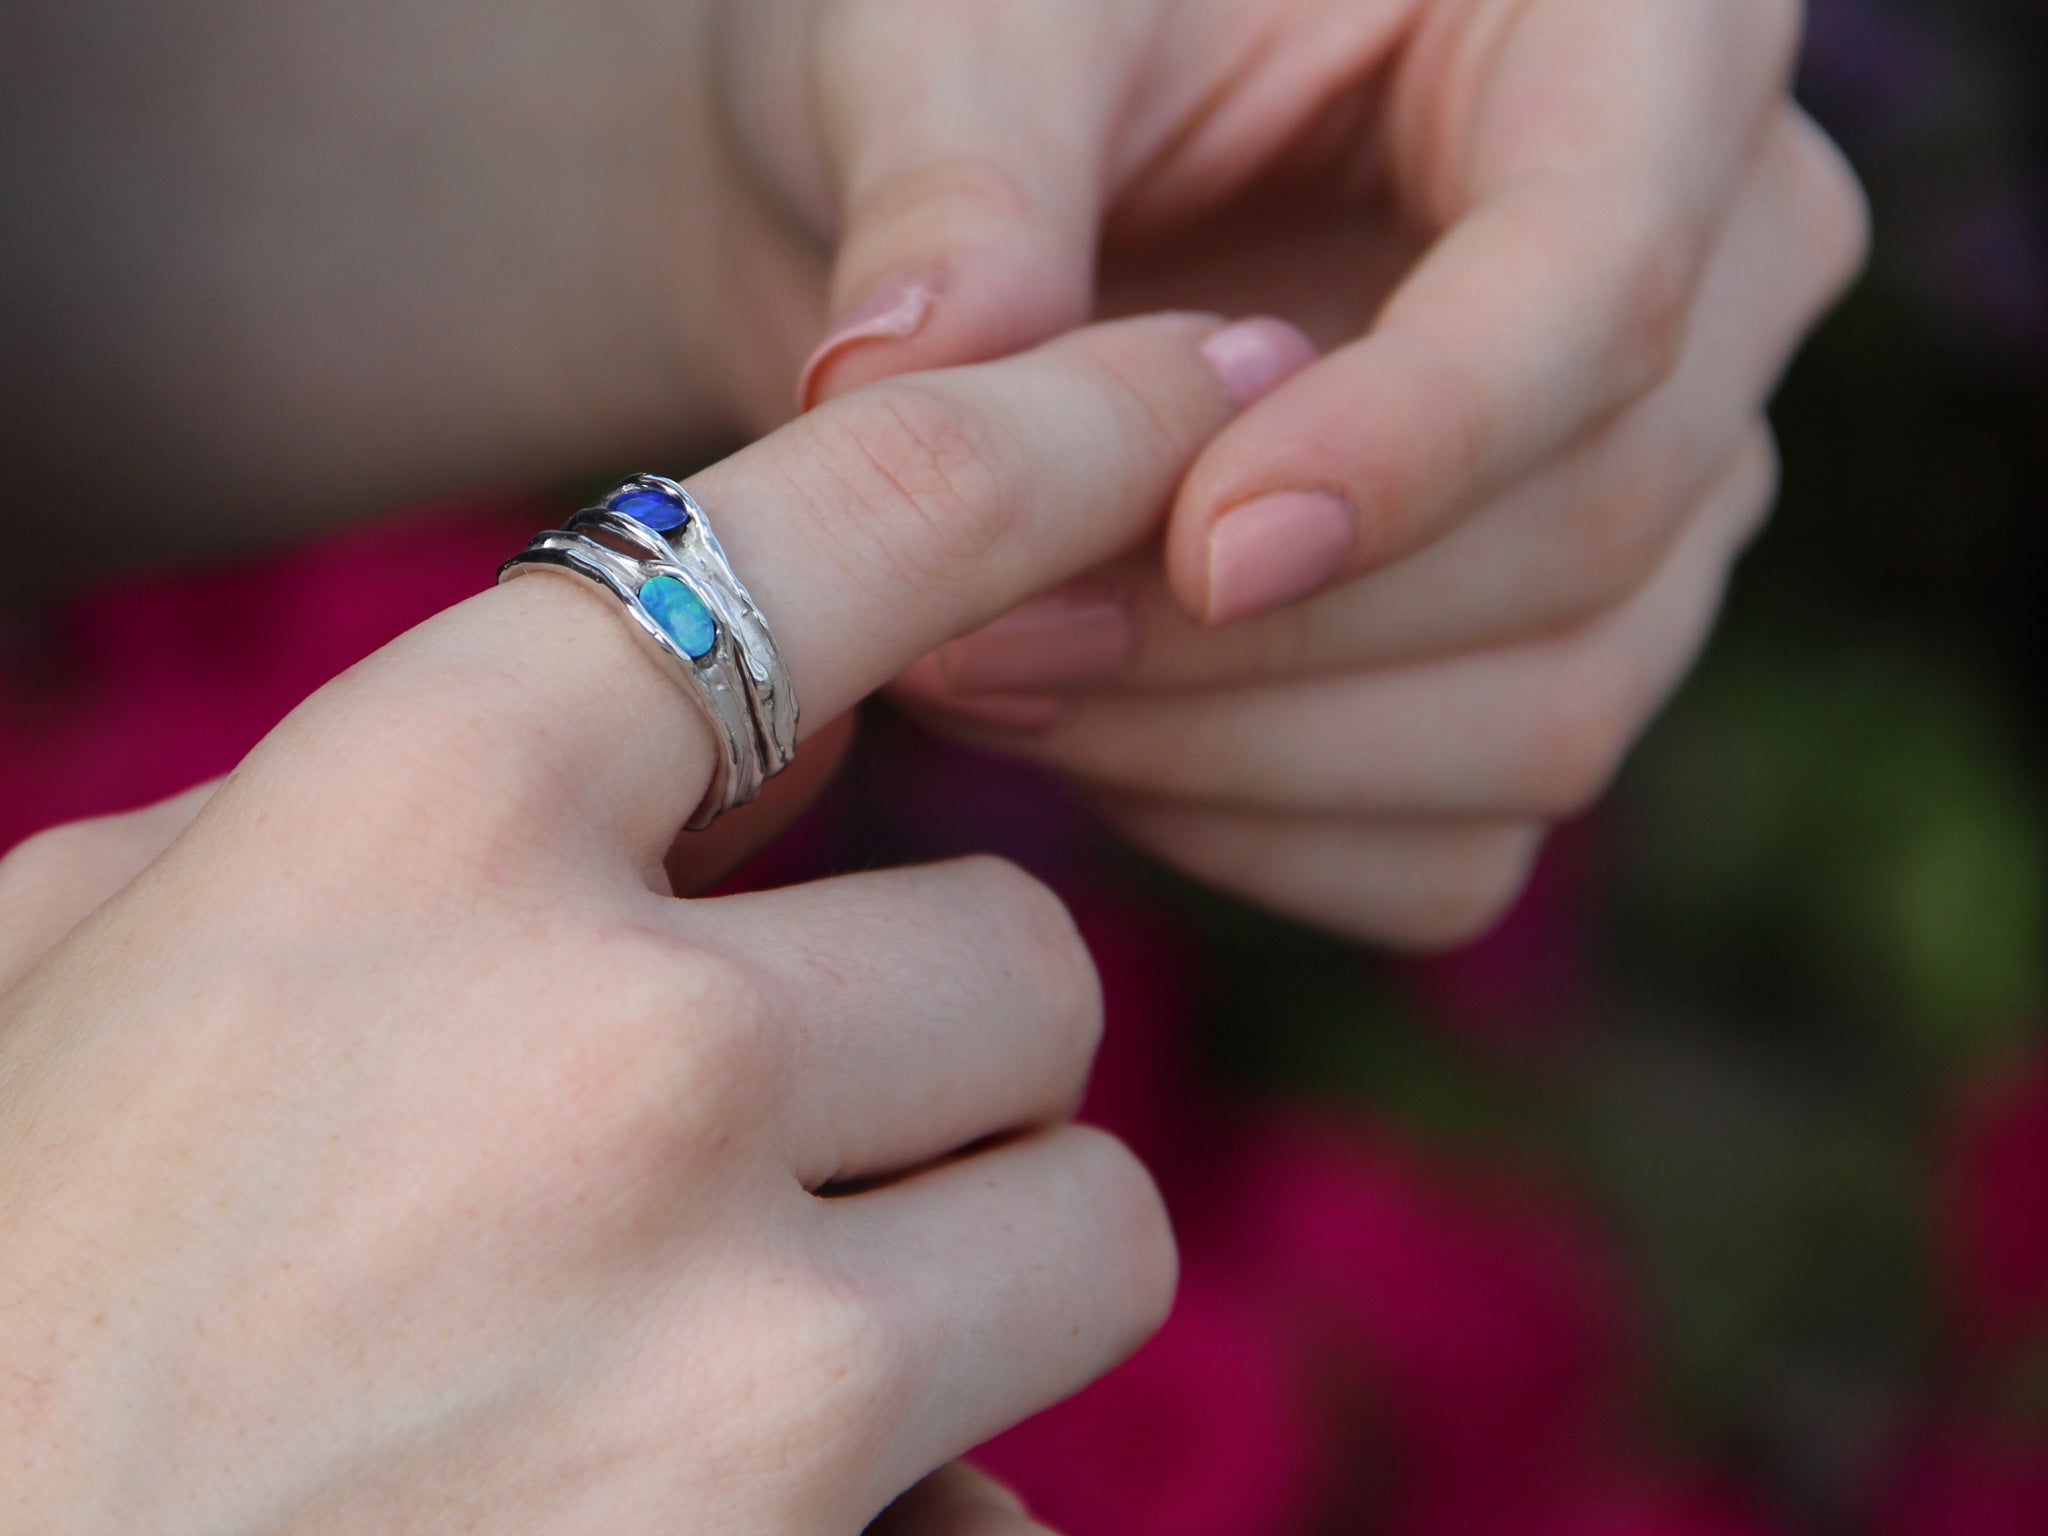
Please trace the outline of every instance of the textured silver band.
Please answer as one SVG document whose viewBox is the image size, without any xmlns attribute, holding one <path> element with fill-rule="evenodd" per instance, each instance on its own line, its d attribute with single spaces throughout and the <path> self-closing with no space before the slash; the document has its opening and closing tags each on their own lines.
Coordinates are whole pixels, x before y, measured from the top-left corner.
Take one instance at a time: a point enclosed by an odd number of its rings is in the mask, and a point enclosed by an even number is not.
<svg viewBox="0 0 2048 1536">
<path fill-rule="evenodd" d="M 757 798 L 766 780 L 786 768 L 795 754 L 799 713 L 793 685 L 765 618 L 730 565 L 700 505 L 680 483 L 643 474 L 632 478 L 557 529 L 541 533 L 498 571 L 500 583 L 537 571 L 563 570 L 607 588 L 711 724 L 720 747 L 714 779 L 688 827 L 701 831 L 726 811 Z M 642 597 L 644 588 L 662 578 L 681 583 L 688 596 L 656 588 L 686 622 L 664 622 Z M 664 533 L 620 506 L 658 506 L 665 501 L 681 525 Z M 708 639 L 700 655 L 690 649 Z"/>
</svg>

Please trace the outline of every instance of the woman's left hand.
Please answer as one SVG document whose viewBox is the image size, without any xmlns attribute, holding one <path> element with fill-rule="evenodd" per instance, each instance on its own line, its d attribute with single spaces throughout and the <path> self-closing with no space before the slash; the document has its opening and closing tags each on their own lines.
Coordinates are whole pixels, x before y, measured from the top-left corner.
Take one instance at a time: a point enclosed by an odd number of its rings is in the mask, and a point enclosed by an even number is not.
<svg viewBox="0 0 2048 1536">
<path fill-rule="evenodd" d="M 766 180 L 833 234 L 841 321 L 805 370 L 805 398 L 822 399 L 896 372 L 998 352 L 1103 307 L 1179 304 L 1288 316 L 1329 346 L 1210 445 L 1178 493 L 1160 553 L 1119 563 L 925 659 L 897 690 L 927 717 L 1069 773 L 1124 832 L 1174 865 L 1281 910 L 1367 939 L 1428 948 L 1470 937 L 1515 895 L 1545 827 L 1591 802 L 1689 664 L 1711 626 L 1731 565 L 1773 501 L 1776 459 L 1764 408 L 1796 344 L 1861 266 L 1868 219 L 1852 173 L 1786 88 L 1799 7 L 1770 0 L 1701 8 L 1694 0 L 1385 1 L 997 0 L 970 10 L 927 0 L 806 0 L 744 11 L 749 67 L 772 77 L 776 54 L 808 57 L 818 160 L 771 106 L 793 88 L 757 85 L 735 133 Z"/>
<path fill-rule="evenodd" d="M 1763 406 L 1796 340 L 1852 270 L 1862 237 L 1846 173 L 1819 134 L 1790 119 L 1765 145 L 1709 267 L 1680 361 L 1666 382 L 1551 460 L 1494 492 L 1437 542 L 1295 607 L 1219 629 L 1191 620 L 1156 558 L 1129 561 L 1048 596 L 927 658 L 898 684 L 898 695 L 936 723 L 1048 764 L 1080 780 L 1103 815 L 1133 841 L 1186 872 L 1296 917 L 1373 941 L 1426 950 L 1481 933 L 1518 894 L 1549 825 L 1587 809 L 1690 666 L 1712 627 L 1732 565 L 1765 518 L 1776 493 L 1776 451 Z"/>
</svg>

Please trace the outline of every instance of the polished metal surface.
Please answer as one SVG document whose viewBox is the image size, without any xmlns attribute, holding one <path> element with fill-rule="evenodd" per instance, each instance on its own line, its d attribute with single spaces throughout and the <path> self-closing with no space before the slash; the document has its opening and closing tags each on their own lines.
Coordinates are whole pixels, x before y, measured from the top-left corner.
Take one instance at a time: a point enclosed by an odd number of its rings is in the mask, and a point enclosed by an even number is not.
<svg viewBox="0 0 2048 1536">
<path fill-rule="evenodd" d="M 710 722 L 720 747 L 714 779 L 688 827 L 701 831 L 726 811 L 757 798 L 766 780 L 785 769 L 795 754 L 799 713 L 794 688 L 765 619 L 730 564 L 700 504 L 679 483 L 657 476 L 637 475 L 570 519 L 564 528 L 543 532 L 499 570 L 500 583 L 537 571 L 560 570 L 593 582 L 613 593 L 640 634 Z M 664 576 L 683 582 L 705 606 L 715 626 L 715 640 L 707 654 L 693 659 L 641 601 L 641 588 Z M 654 489 L 677 503 L 688 519 L 668 536 L 610 507 L 622 497 Z"/>
</svg>

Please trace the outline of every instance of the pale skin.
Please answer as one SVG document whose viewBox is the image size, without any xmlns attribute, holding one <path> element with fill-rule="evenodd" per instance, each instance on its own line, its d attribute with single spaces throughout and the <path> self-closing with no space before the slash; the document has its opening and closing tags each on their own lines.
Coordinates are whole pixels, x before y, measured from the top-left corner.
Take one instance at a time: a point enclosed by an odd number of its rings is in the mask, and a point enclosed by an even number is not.
<svg viewBox="0 0 2048 1536">
<path fill-rule="evenodd" d="M 496 588 L 427 623 L 314 695 L 226 780 L 149 811 L 44 833 L 0 863 L 0 1530 L 99 1533 L 494 1531 L 854 1535 L 906 1487 L 1115 1363 L 1164 1316 L 1175 1266 L 1167 1223 L 1145 1172 L 1113 1139 L 1070 1123 L 1101 1022 L 1093 967 L 1056 898 L 1017 869 L 985 858 L 717 900 L 690 899 L 735 845 L 676 837 L 710 777 L 709 730 L 597 589 L 551 574 Z M 1281 329 L 1174 315 L 1089 329 L 1009 361 L 883 384 L 827 406 L 693 480 L 776 630 L 811 719 L 828 723 L 939 640 L 1143 542 L 1191 461 L 1256 393 L 1239 386 L 1245 347 L 1288 353 Z M 967 1469 L 949 1468 L 889 1513 L 894 1536 L 978 1536 L 1033 1529 L 1015 1501 Z"/>
<path fill-rule="evenodd" d="M 189 550 L 484 481 L 530 481 L 781 421 L 796 381 L 821 412 L 699 481 L 783 635 L 818 732 L 797 775 L 706 840 L 669 846 L 704 772 L 696 722 L 590 594 L 537 579 L 455 610 L 320 694 L 218 792 L 40 838 L 0 865 L 0 1425 L 10 1516 L 37 1530 L 852 1531 L 932 1466 L 1095 1374 L 1144 1336 L 1170 1291 L 1171 1247 L 1145 1176 L 1113 1142 L 1066 1125 L 1098 1021 L 1086 964 L 1052 899 L 1016 872 L 981 862 L 715 903 L 676 900 L 766 837 L 832 766 L 836 713 L 899 672 L 916 707 L 1070 771 L 1130 836 L 1191 871 L 1342 932 L 1425 947 L 1475 932 L 1512 893 L 1545 825 L 1591 797 L 1696 647 L 1772 481 L 1762 405 L 1790 349 L 1859 264 L 1866 222 L 1852 178 L 1785 95 L 1797 10 L 1782 0 L 1119 0 L 617 0 L 523 5 L 351 6 L 43 7 L 8 52 L 6 169 L 26 211 L 7 240 L 6 452 L 27 507 L 70 507 L 86 474 L 99 529 Z M 1270 394 L 1237 421 L 1191 320 L 1100 332 L 1004 367 L 911 386 L 878 380 L 990 356 L 1160 301 L 1292 315 L 1329 351 L 1265 357 Z M 884 1517 L 890 1536 L 1004 1536 L 1029 1524 L 1012 1499 L 957 1465 L 928 1478 Z M 1223 523 L 1268 492 L 1331 493 L 1342 517 L 1232 547 Z M 1071 612 L 959 639 L 1052 586 Z M 832 1201 L 818 1187 L 876 1172 L 907 1177 Z"/>
<path fill-rule="evenodd" d="M 6 450 L 26 507 L 69 507 L 88 473 L 96 521 L 150 551 L 203 549 L 483 481 L 527 482 L 781 422 L 796 384 L 821 411 L 698 481 L 784 638 L 817 735 L 767 803 L 672 847 L 705 771 L 697 723 L 596 598 L 551 578 L 492 593 L 432 623 L 313 699 L 219 791 L 42 837 L 0 864 L 0 1426 L 10 1517 L 42 1530 L 852 1531 L 931 1467 L 1098 1373 L 1142 1337 L 1167 1304 L 1172 1248 L 1145 1176 L 1113 1142 L 1067 1125 L 1099 1020 L 1085 958 L 1047 893 L 988 862 L 879 875 L 724 903 L 677 900 L 771 834 L 832 767 L 842 711 L 895 674 L 917 709 L 1070 771 L 1125 832 L 1183 868 L 1345 933 L 1427 947 L 1475 932 L 1512 893 L 1546 823 L 1586 802 L 1688 660 L 1771 490 L 1763 403 L 1792 346 L 1858 266 L 1866 234 L 1853 179 L 1785 95 L 1796 10 L 1781 0 L 976 0 L 645 0 L 367 4 L 41 8 L 5 69 L 6 168 L 28 211 L 7 240 Z M 1148 321 L 953 379 L 889 385 L 895 374 L 1011 353 L 1104 312 L 1165 303 L 1291 315 L 1325 348 L 1239 339 L 1274 391 L 1244 413 L 1197 351 L 1214 322 Z M 883 1517 L 888 1536 L 1006 1536 L 1031 1527 L 1014 1500 L 957 1464 L 928 1477 Z M 1332 492 L 1344 518 L 1280 541 L 1219 599 L 1219 527 L 1263 493 Z M 1049 587 L 1067 596 L 1047 612 L 982 627 Z M 904 1178 L 830 1201 L 818 1187 L 879 1172 Z"/>
<path fill-rule="evenodd" d="M 1115 826 L 1169 863 L 1270 906 L 1364 939 L 1431 949 L 1483 932 L 1518 891 L 1548 827 L 1589 807 L 1705 641 L 1732 565 L 1775 499 L 1775 451 L 1764 407 L 1796 344 L 1862 264 L 1868 221 L 1853 175 L 1786 93 L 1801 13 L 1789 0 L 1293 0 L 1289 3 L 993 3 L 947 26 L 944 0 L 825 0 L 749 9 L 758 26 L 805 12 L 819 128 L 811 151 L 762 131 L 757 159 L 844 209 L 832 288 L 842 306 L 908 272 L 937 294 L 913 335 L 852 334 L 813 356 L 807 398 L 999 344 L 1086 304 L 1097 236 L 1108 233 L 1106 305 L 1171 299 L 1294 315 L 1330 350 L 1206 449 L 1180 490 L 1157 553 L 1116 565 L 937 653 L 897 689 L 930 719 L 1067 772 Z M 1001 58 L 1006 88 L 975 88 Z"/>
<path fill-rule="evenodd" d="M 1514 894 L 1546 828 L 1594 799 L 1707 633 L 1732 561 L 1771 503 L 1774 453 L 1763 407 L 1792 349 L 1860 266 L 1868 222 L 1853 178 L 1786 89 L 1801 18 L 1795 0 L 625 0 L 579 3 L 211 7 L 201 28 L 170 0 L 112 24 L 96 5 L 47 6 L 4 99 L 35 215 L 8 244 L 30 294 L 6 421 L 31 502 L 52 506 L 88 458 L 107 519 L 137 539 L 230 543 L 293 516 L 328 516 L 488 481 L 527 481 L 596 463 L 658 466 L 680 440 L 766 429 L 790 411 L 901 372 L 994 357 L 1106 313 L 1179 305 L 1294 318 L 1328 353 L 1218 438 L 1178 487 L 1158 543 L 912 669 L 898 692 L 929 717 L 1067 771 L 1121 830 L 1172 864 L 1297 916 L 1381 943 L 1432 948 L 1481 931 Z"/>
</svg>

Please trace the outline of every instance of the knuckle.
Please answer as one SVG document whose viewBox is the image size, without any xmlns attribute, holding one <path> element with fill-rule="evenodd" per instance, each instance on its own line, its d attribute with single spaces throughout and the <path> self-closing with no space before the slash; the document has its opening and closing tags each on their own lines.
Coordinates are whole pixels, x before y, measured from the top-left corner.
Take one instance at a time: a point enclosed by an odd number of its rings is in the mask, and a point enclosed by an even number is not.
<svg viewBox="0 0 2048 1536">
<path fill-rule="evenodd" d="M 1729 477 L 1734 543 L 1738 549 L 1745 547 L 1761 532 L 1776 507 L 1781 483 L 1781 457 L 1774 433 L 1766 420 L 1755 425 L 1738 451 Z"/>
<path fill-rule="evenodd" d="M 875 1488 L 875 1460 L 899 1449 L 903 1423 L 916 1406 L 914 1390 L 934 1373 L 914 1369 L 913 1352 L 924 1348 L 919 1331 L 895 1323 L 874 1288 L 863 1286 L 851 1263 L 771 1221 L 756 1224 L 700 1284 L 674 1286 L 656 1304 L 651 1347 L 639 1349 L 593 1411 L 634 1444 L 645 1440 L 650 1426 L 671 1424 L 679 1401 L 723 1401 L 737 1410 L 714 1429 L 726 1455 L 775 1470 L 760 1488 L 757 1530 L 815 1531 L 819 1505 L 863 1497 Z"/>
<path fill-rule="evenodd" d="M 642 1432 L 683 1396 L 702 1396 L 708 1376 L 721 1377 L 725 1395 L 748 1406 L 730 1425 L 737 1444 L 774 1454 L 785 1473 L 766 1490 L 768 1529 L 812 1529 L 818 1496 L 837 1497 L 872 1487 L 875 1460 L 889 1452 L 914 1404 L 915 1385 L 930 1380 L 935 1363 L 917 1357 L 930 1349 L 919 1332 L 896 1322 L 877 1287 L 864 1286 L 847 1263 L 772 1239 L 757 1246 L 719 1296 L 719 1336 L 705 1341 L 699 1312 L 684 1287 L 671 1316 L 695 1345 L 687 1351 L 647 1351 L 647 1372 L 618 1397 L 621 1420 Z"/>
<path fill-rule="evenodd" d="M 797 1292 L 784 1314 L 788 1324 L 779 1331 L 782 1351 L 781 1374 L 790 1389 L 798 1428 L 826 1462 L 858 1467 L 868 1459 L 883 1428 L 898 1421 L 911 1372 L 906 1360 L 910 1347 L 878 1298 L 849 1276 L 825 1266 L 815 1266 L 796 1283 Z"/>
<path fill-rule="evenodd" d="M 1399 919 L 1388 939 L 1400 947 L 1418 953 L 1439 953 L 1463 947 L 1487 935 L 1506 915 L 1525 888 L 1536 851 L 1540 846 L 1540 834 L 1534 831 L 1494 831 L 1474 837 L 1462 838 L 1444 861 L 1438 878 L 1423 888 L 1426 892 Z"/>
<path fill-rule="evenodd" d="M 554 767 L 557 755 L 506 737 L 510 721 L 447 706 L 463 692 L 465 680 L 450 663 L 431 691 L 408 687 L 403 677 L 366 683 L 308 717 L 289 720 L 252 758 L 281 800 L 321 808 L 321 814 L 289 817 L 298 865 L 344 877 L 370 869 L 396 893 L 427 887 L 429 896 L 509 878 L 530 852 L 534 828 L 545 824 L 565 787 Z M 503 677 L 478 676 L 478 690 L 504 691 Z M 545 733 L 540 721 L 518 727 Z"/>
<path fill-rule="evenodd" d="M 1610 482 L 1574 504 L 1569 515 L 1568 536 L 1574 559 L 1594 602 L 1612 600 L 1636 588 L 1654 571 L 1666 547 L 1677 500 L 1670 485 L 1671 467 L 1662 457 L 1645 456 L 1618 469 Z"/>
<path fill-rule="evenodd" d="M 680 965 L 671 953 L 665 967 L 644 977 L 612 1022 L 660 1115 L 688 1143 L 721 1140 L 728 1127 L 763 1117 L 780 1075 L 782 1035 L 769 987 L 747 967 L 702 950 L 692 950 Z"/>
<path fill-rule="evenodd" d="M 81 878 L 89 860 L 88 848 L 96 841 L 89 822 L 51 828 L 27 838 L 0 859 L 0 903 L 32 902 L 61 890 Z"/>
<path fill-rule="evenodd" d="M 1067 906 L 1051 888 L 1012 862 L 990 856 L 978 856 L 966 862 L 963 872 L 975 890 L 968 898 L 995 918 L 1022 979 L 1039 997 L 1051 1027 L 1058 1031 L 1076 1086 L 1085 1079 L 1099 1045 L 1103 1027 L 1103 1008 L 1099 979 L 1093 957 Z"/>
<path fill-rule="evenodd" d="M 846 548 L 882 565 L 878 577 L 923 589 L 954 586 L 980 568 L 1011 532 L 1014 509 L 1008 490 L 1006 458 L 989 425 L 975 412 L 939 391 L 917 383 L 894 382 L 854 394 L 805 420 L 821 466 L 849 495 L 861 512 L 858 541 L 848 540 Z"/>
<path fill-rule="evenodd" d="M 787 1043 L 768 988 L 747 968 L 669 935 L 631 924 L 584 936 L 567 965 L 552 972 L 575 978 L 573 994 L 546 1011 L 552 1020 L 571 1019 L 576 1027 L 552 1030 L 542 1053 L 547 1069 L 535 1079 L 535 1115 L 557 1133 L 539 1138 L 542 1155 L 582 1167 L 607 1163 L 628 1180 L 717 1157 L 769 1118 L 783 1079 L 781 1053 Z"/>
<path fill-rule="evenodd" d="M 1868 262 L 1873 242 L 1873 216 L 1868 194 L 1844 154 L 1818 126 L 1801 117 L 1795 125 L 1801 165 L 1802 198 L 1810 221 L 1810 246 L 1819 256 L 1825 300 L 1831 302 L 1852 286 Z"/>
<path fill-rule="evenodd" d="M 1188 427 L 1162 404 L 1161 375 L 1157 363 L 1156 341 L 1149 338 L 1142 343 L 1128 332 L 1086 337 L 1070 354 L 1114 419 L 1119 452 L 1111 462 L 1152 465 L 1182 463 L 1193 446 Z"/>
<path fill-rule="evenodd" d="M 1451 466 L 1461 484 L 1476 480 L 1493 453 L 1501 425 L 1485 391 L 1467 367 L 1444 358 L 1426 374 L 1425 408 L 1435 417 L 1444 433 Z M 1413 504 L 1418 498 L 1420 485 L 1399 485 L 1392 487 L 1402 498 L 1402 504 Z"/>
<path fill-rule="evenodd" d="M 1529 743 L 1526 769 L 1528 804 L 1523 808 L 1546 820 L 1575 817 L 1591 807 L 1604 793 L 1618 769 L 1632 732 L 1633 706 L 1630 687 L 1620 668 L 1603 658 L 1596 662 L 1573 666 L 1538 707 Z"/>
<path fill-rule="evenodd" d="M 1113 1235 L 1125 1302 L 1125 1318 L 1132 1332 L 1127 1342 L 1134 1346 L 1163 1322 L 1172 1304 L 1178 1272 L 1177 1247 L 1165 1202 L 1150 1172 L 1130 1148 L 1111 1134 L 1092 1127 L 1072 1125 L 1061 1132 L 1072 1143 L 1074 1177 L 1094 1207 L 1104 1232 Z"/>
<path fill-rule="evenodd" d="M 1346 481 L 1361 506 L 1380 510 L 1387 520 L 1381 531 L 1364 533 L 1374 546 L 1362 552 L 1382 559 L 1405 548 L 1443 512 L 1446 497 L 1466 494 L 1486 484 L 1488 466 L 1497 455 L 1502 431 L 1501 414 L 1491 391 L 1470 362 L 1444 349 L 1410 349 L 1403 360 L 1408 382 L 1401 405 L 1401 431 L 1367 436 L 1352 446 Z M 1413 451 L 1417 441 L 1427 445 L 1423 452 Z"/>
<path fill-rule="evenodd" d="M 50 828 L 28 837 L 0 859 L 0 905 L 34 905 L 55 901 L 94 885 L 110 865 L 121 863 L 140 833 L 141 823 L 138 817 L 118 816 L 77 822 Z"/>
<path fill-rule="evenodd" d="M 1700 246 L 1693 231 L 1667 228 L 1640 237 L 1630 255 L 1620 287 L 1619 340 L 1621 372 L 1636 395 L 1667 381 L 1679 367 L 1688 337 Z"/>
</svg>

